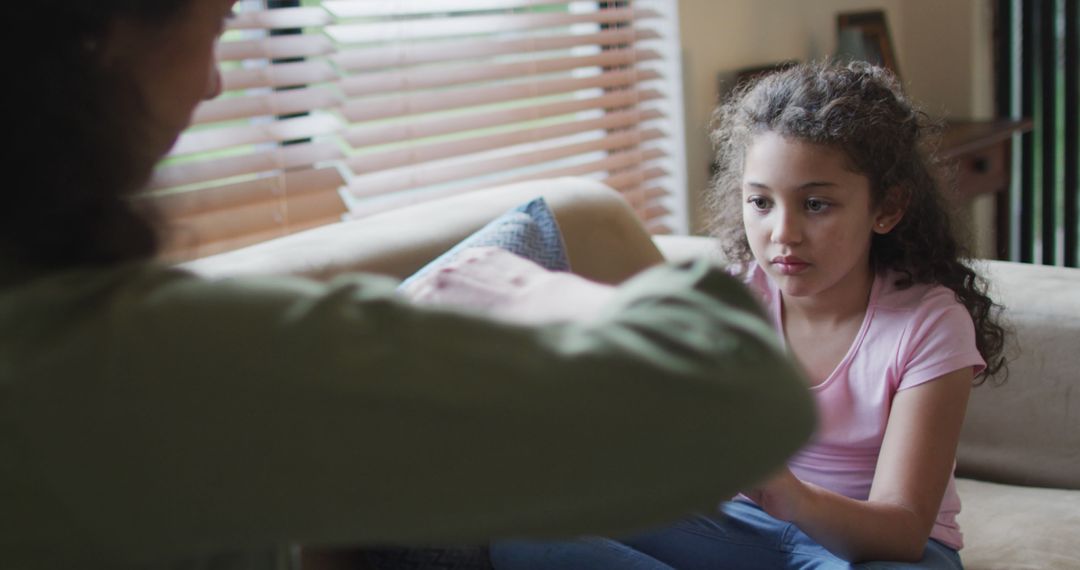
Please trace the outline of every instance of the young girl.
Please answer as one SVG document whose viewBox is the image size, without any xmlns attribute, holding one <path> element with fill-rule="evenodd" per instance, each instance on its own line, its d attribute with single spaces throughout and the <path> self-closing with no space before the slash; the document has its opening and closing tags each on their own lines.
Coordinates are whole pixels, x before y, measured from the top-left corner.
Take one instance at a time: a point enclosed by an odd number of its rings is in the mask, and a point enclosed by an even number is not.
<svg viewBox="0 0 1080 570">
<path fill-rule="evenodd" d="M 588 539 L 569 544 L 501 543 L 492 548 L 496 568 L 836 568 L 860 561 L 859 568 L 960 568 L 961 533 L 955 518 L 961 506 L 953 483 L 954 456 L 971 385 L 1000 370 L 1003 329 L 995 323 L 994 306 L 973 270 L 962 262 L 927 148 L 931 128 L 886 70 L 858 63 L 845 66 L 806 64 L 775 74 L 736 92 L 717 112 L 720 172 L 715 181 L 713 201 L 721 243 L 751 288 L 760 296 L 789 350 L 804 367 L 822 419 L 814 438 L 780 472 L 721 507 L 722 513 L 700 516 L 626 540 Z"/>
</svg>

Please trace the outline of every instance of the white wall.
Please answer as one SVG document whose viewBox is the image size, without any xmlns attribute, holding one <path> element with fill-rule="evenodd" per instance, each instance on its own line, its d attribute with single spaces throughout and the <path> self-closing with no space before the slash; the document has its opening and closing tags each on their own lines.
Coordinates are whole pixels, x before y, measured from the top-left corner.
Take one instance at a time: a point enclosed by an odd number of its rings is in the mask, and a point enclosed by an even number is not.
<svg viewBox="0 0 1080 570">
<path fill-rule="evenodd" d="M 884 9 L 905 88 L 931 115 L 958 118 L 984 118 L 992 114 L 991 53 L 992 14 L 989 0 L 680 0 L 679 7 L 682 44 L 690 230 L 699 233 L 703 227 L 701 196 L 707 185 L 708 169 L 712 152 L 707 135 L 710 116 L 718 101 L 718 76 L 742 68 L 789 60 L 807 60 L 829 56 L 835 51 L 835 22 L 837 12 Z"/>
</svg>

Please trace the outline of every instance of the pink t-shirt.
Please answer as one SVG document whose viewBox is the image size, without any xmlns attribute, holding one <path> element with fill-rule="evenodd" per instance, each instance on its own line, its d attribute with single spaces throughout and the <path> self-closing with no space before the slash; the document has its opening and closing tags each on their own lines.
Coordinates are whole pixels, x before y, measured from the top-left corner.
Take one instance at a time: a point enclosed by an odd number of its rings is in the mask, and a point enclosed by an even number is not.
<svg viewBox="0 0 1080 570">
<path fill-rule="evenodd" d="M 902 290 L 895 287 L 896 273 L 875 277 L 862 325 L 847 353 L 831 375 L 818 385 L 810 388 L 815 398 L 819 415 L 819 425 L 810 442 L 789 460 L 789 468 L 799 478 L 853 499 L 868 500 L 870 490 L 894 395 L 899 391 L 919 385 L 969 365 L 977 374 L 986 365 L 976 349 L 974 325 L 967 310 L 956 300 L 953 292 L 945 287 L 916 284 Z M 962 547 L 962 535 L 955 520 L 961 505 L 951 475 L 931 536 L 956 550 Z M 745 278 L 749 287 L 759 294 L 782 338 L 781 299 L 778 288 L 761 268 L 754 264 Z"/>
</svg>

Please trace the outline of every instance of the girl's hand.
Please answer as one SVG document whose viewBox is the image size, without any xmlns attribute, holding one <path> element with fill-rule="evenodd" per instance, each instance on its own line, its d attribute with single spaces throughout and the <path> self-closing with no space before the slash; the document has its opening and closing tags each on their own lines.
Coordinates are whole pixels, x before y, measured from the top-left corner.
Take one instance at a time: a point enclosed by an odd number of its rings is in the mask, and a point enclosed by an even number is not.
<svg viewBox="0 0 1080 570">
<path fill-rule="evenodd" d="M 756 503 L 771 516 L 784 521 L 793 522 L 799 519 L 804 509 L 811 490 L 810 486 L 797 478 L 786 466 L 780 472 L 756 487 L 743 493 Z"/>
<path fill-rule="evenodd" d="M 496 247 L 481 247 L 465 250 L 449 263 L 415 281 L 405 290 L 405 294 L 418 304 L 433 304 L 472 308 L 504 320 L 532 324 L 559 321 L 582 320 L 592 317 L 614 292 L 614 288 L 588 281 L 570 273 L 550 271 L 530 261 Z"/>
</svg>

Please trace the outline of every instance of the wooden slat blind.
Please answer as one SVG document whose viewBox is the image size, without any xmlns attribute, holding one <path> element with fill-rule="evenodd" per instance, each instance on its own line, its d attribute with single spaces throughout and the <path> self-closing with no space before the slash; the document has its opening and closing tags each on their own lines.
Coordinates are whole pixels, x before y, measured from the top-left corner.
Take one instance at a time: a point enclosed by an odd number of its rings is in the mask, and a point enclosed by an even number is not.
<svg viewBox="0 0 1080 570">
<path fill-rule="evenodd" d="M 530 0 L 322 0 L 295 7 L 269 9 L 259 0 L 242 0 L 218 51 L 226 94 L 197 108 L 191 129 L 182 135 L 168 160 L 159 167 L 146 197 L 156 202 L 174 231 L 168 254 L 177 260 L 215 253 L 348 217 L 361 217 L 404 205 L 504 183 L 562 175 L 592 176 L 621 191 L 650 229 L 660 232 L 679 228 L 677 203 L 682 202 L 681 129 L 672 0 L 601 2 Z"/>
</svg>

